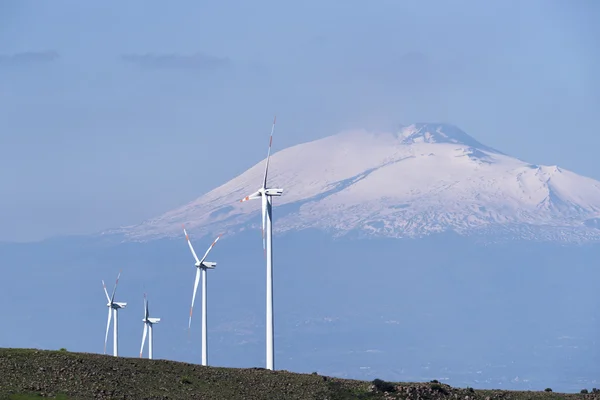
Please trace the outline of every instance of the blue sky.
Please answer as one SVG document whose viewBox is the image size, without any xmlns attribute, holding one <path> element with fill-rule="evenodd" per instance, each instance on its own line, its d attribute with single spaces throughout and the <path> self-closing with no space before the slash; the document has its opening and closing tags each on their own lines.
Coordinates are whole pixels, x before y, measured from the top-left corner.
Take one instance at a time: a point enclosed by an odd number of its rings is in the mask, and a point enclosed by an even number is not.
<svg viewBox="0 0 600 400">
<path fill-rule="evenodd" d="M 600 3 L 593 0 L 403 1 L 228 1 L 212 2 L 184 0 L 170 3 L 155 1 L 100 2 L 7 0 L 0 2 L 0 217 L 0 240 L 14 241 L 33 240 L 57 235 L 87 233 L 137 222 L 188 202 L 247 169 L 265 156 L 272 114 L 277 113 L 279 122 L 273 150 L 333 134 L 345 128 L 387 129 L 412 122 L 446 122 L 455 124 L 483 143 L 533 163 L 554 164 L 600 180 L 598 112 L 600 108 L 600 28 L 595 23 L 600 13 Z"/>
</svg>

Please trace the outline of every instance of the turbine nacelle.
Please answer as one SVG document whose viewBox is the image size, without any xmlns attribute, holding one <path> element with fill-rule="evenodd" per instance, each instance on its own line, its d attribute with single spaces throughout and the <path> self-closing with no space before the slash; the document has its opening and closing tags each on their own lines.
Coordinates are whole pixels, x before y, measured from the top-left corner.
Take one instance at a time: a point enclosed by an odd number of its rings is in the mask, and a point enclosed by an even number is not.
<svg viewBox="0 0 600 400">
<path fill-rule="evenodd" d="M 151 318 L 146 318 L 142 320 L 144 323 L 155 324 L 160 322 L 161 318 L 155 318 L 149 317 Z"/>
<path fill-rule="evenodd" d="M 201 263 L 195 263 L 195 266 L 198 268 L 213 269 L 216 267 L 217 263 L 215 262 L 210 262 L 204 261 Z"/>
<path fill-rule="evenodd" d="M 262 188 L 248 196 L 239 201 L 244 202 L 250 200 L 259 199 L 263 196 L 265 195 L 270 196 L 281 196 L 283 192 L 283 189 L 278 189 Z"/>
<path fill-rule="evenodd" d="M 127 303 L 125 302 L 114 302 L 112 303 L 108 303 L 107 306 L 114 309 L 121 309 L 126 307 L 127 305 Z"/>
<path fill-rule="evenodd" d="M 266 195 L 271 196 L 281 196 L 283 192 L 283 189 L 267 189 L 264 191 Z"/>
</svg>

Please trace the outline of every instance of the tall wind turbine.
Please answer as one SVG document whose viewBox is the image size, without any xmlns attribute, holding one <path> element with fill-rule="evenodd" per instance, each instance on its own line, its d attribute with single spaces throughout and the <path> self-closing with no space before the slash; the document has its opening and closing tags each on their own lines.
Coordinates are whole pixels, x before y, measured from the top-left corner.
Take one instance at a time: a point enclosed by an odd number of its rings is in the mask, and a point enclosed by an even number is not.
<svg viewBox="0 0 600 400">
<path fill-rule="evenodd" d="M 276 121 L 276 116 L 273 121 L 266 161 L 264 177 L 261 188 L 257 191 L 241 200 L 241 202 L 249 200 L 262 198 L 262 217 L 263 247 L 266 257 L 266 369 L 274 370 L 274 327 L 273 304 L 273 265 L 272 242 L 272 196 L 282 196 L 283 189 L 267 188 L 267 180 L 273 134 Z"/>
<path fill-rule="evenodd" d="M 140 352 L 140 358 L 142 358 L 143 350 L 146 338 L 148 332 L 149 350 L 149 359 L 153 359 L 153 325 L 160 322 L 160 318 L 151 318 L 149 315 L 148 303 L 147 298 L 145 293 L 144 295 L 144 308 L 145 312 L 143 321 L 144 325 L 142 341 Z"/>
<path fill-rule="evenodd" d="M 113 343 L 113 353 L 116 358 L 118 355 L 118 310 L 126 307 L 127 303 L 119 302 L 115 302 L 114 299 L 118 283 L 121 274 L 120 270 L 111 296 L 109 297 L 104 281 L 102 279 L 102 282 L 105 294 L 108 301 L 107 305 L 108 309 L 108 318 L 105 337 L 104 350 L 104 354 L 106 354 L 106 347 L 108 335 L 109 330 L 111 321 L 111 316 L 114 312 L 114 320 Z"/>
<path fill-rule="evenodd" d="M 189 328 L 190 330 L 194 303 L 200 277 L 202 274 L 202 365 L 205 366 L 207 365 L 207 305 L 207 269 L 213 269 L 217 266 L 216 262 L 209 262 L 205 260 L 211 250 L 221 236 L 220 234 L 209 247 L 201 260 L 198 259 L 184 226 L 183 228 L 184 233 L 190 249 L 195 260 L 196 272 L 192 301 L 190 310 L 188 330 Z"/>
</svg>

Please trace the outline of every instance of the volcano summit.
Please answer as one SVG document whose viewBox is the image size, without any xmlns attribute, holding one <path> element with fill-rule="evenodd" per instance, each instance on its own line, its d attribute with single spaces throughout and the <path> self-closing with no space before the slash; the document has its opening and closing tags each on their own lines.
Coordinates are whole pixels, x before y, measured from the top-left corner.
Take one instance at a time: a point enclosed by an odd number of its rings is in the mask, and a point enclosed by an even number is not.
<svg viewBox="0 0 600 400">
<path fill-rule="evenodd" d="M 348 235 L 387 237 L 418 237 L 450 231 L 463 235 L 543 241 L 584 242 L 600 240 L 600 232 L 597 228 L 600 217 L 600 182 L 555 166 L 534 165 L 510 156 L 480 143 L 455 126 L 444 124 L 420 123 L 402 127 L 396 132 L 376 133 L 363 130 L 350 131 L 284 149 L 272 155 L 269 184 L 285 187 L 287 192 L 275 203 L 276 232 L 314 228 L 328 232 L 336 237 Z M 198 234 L 220 232 L 235 233 L 251 228 L 259 228 L 261 222 L 256 209 L 237 202 L 261 180 L 264 164 L 263 159 L 245 172 L 184 206 L 134 226 L 128 226 L 112 232 L 124 234 L 127 240 L 142 241 L 178 235 L 183 222 Z"/>
</svg>

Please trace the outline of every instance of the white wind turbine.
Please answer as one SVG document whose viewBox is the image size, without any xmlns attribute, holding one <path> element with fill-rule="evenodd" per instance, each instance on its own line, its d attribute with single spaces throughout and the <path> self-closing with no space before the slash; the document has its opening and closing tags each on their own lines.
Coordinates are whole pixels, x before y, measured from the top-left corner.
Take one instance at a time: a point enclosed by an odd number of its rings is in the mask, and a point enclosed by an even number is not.
<svg viewBox="0 0 600 400">
<path fill-rule="evenodd" d="M 204 366 L 208 365 L 207 360 L 208 355 L 207 352 L 207 269 L 213 269 L 217 266 L 216 262 L 209 262 L 205 260 L 210 251 L 222 235 L 217 237 L 207 250 L 201 260 L 199 260 L 189 239 L 189 237 L 184 227 L 183 226 L 184 233 L 190 249 L 196 261 L 195 266 L 197 267 L 193 294 L 189 318 L 189 324 L 188 329 L 190 329 L 194 304 L 200 276 L 202 274 L 202 365 Z"/>
<path fill-rule="evenodd" d="M 105 337 L 104 350 L 104 354 L 106 354 L 106 347 L 109 329 L 110 327 L 111 317 L 114 312 L 113 353 L 116 358 L 118 355 L 118 310 L 126 307 L 127 303 L 118 302 L 114 302 L 116 290 L 121 273 L 120 270 L 111 296 L 109 297 L 104 281 L 102 280 L 103 287 L 108 301 L 107 306 L 109 309 L 108 314 L 108 318 Z"/>
<path fill-rule="evenodd" d="M 266 257 L 266 369 L 274 370 L 274 327 L 273 304 L 273 265 L 272 242 L 272 196 L 282 196 L 283 189 L 279 189 L 267 188 L 267 180 L 273 134 L 276 121 L 276 116 L 273 121 L 268 150 L 262 187 L 257 191 L 241 200 L 243 202 L 248 200 L 262 198 L 262 219 L 263 247 Z M 265 235 L 266 237 L 266 246 L 265 243 Z"/>
<path fill-rule="evenodd" d="M 160 318 L 151 318 L 149 315 L 148 302 L 145 293 L 144 296 L 144 308 L 145 312 L 143 321 L 144 325 L 142 341 L 140 352 L 140 358 L 142 358 L 143 350 L 146 339 L 146 336 L 148 332 L 149 352 L 149 359 L 153 359 L 153 325 L 160 322 Z"/>
</svg>

